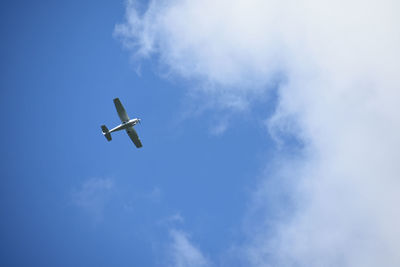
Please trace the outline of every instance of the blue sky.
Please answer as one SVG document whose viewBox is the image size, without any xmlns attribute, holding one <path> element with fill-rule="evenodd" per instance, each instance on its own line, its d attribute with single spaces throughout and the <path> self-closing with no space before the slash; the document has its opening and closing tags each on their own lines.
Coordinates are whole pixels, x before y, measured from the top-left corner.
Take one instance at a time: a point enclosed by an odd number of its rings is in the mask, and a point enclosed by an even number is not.
<svg viewBox="0 0 400 267">
<path fill-rule="evenodd" d="M 261 120 L 270 112 L 270 108 L 257 112 L 256 107 L 245 114 L 237 114 L 229 130 L 218 135 L 212 133 L 212 127 L 219 122 L 219 116 L 230 117 L 222 111 L 206 110 L 193 116 L 191 109 L 201 109 L 203 103 L 188 97 L 186 87 L 191 86 L 190 81 L 169 80 L 161 77 L 157 64 L 151 61 L 141 62 L 141 75 L 137 75 L 129 54 L 113 35 L 115 25 L 123 20 L 125 9 L 124 2 L 106 1 L 42 1 L 33 3 L 28 1 L 4 1 L 1 8 L 1 63 L 1 114 L 4 130 L 1 134 L 2 146 L 1 211 L 1 266 L 159 266 L 165 260 L 164 249 L 170 241 L 169 230 L 173 228 L 187 231 L 193 240 L 210 255 L 217 255 L 233 242 L 243 239 L 241 225 L 248 198 L 272 146 Z M 137 150 L 126 135 L 119 131 L 109 144 L 101 134 L 100 125 L 105 124 L 110 128 L 118 124 L 119 120 L 112 101 L 114 97 L 119 97 L 130 115 L 142 118 L 142 124 L 136 127 L 144 145 L 143 149 Z M 182 217 L 182 221 L 169 221 L 175 215 Z M 258 105 L 271 105 L 263 100 Z"/>
<path fill-rule="evenodd" d="M 206 0 L 88 1 L 4 1 L 0 4 L 0 65 L 2 174 L 0 181 L 0 266 L 257 266 L 309 267 L 332 266 L 354 267 L 399 266 L 400 232 L 400 213 L 395 203 L 399 203 L 400 121 L 398 117 L 400 44 L 397 0 L 343 1 Z M 143 143 L 143 149 L 136 149 L 124 132 L 116 132 L 111 143 L 102 136 L 100 125 L 116 126 L 119 122 L 112 100 L 118 96 L 131 117 L 140 117 L 143 124 L 135 126 Z"/>
</svg>

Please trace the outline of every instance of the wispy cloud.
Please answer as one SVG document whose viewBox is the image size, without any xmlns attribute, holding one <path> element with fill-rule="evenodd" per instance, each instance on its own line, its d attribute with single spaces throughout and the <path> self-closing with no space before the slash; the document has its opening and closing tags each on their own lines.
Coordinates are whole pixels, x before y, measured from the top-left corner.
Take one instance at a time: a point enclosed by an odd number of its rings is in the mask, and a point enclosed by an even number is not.
<svg viewBox="0 0 400 267">
<path fill-rule="evenodd" d="M 162 220 L 161 222 L 166 224 L 169 225 L 180 223 L 184 223 L 185 220 L 184 219 L 181 215 L 180 213 L 176 213 Z"/>
<path fill-rule="evenodd" d="M 72 196 L 72 200 L 75 205 L 81 208 L 93 216 L 96 221 L 102 220 L 105 207 L 115 189 L 114 180 L 107 178 L 91 178 L 84 181 L 78 188 L 73 191 Z"/>
<path fill-rule="evenodd" d="M 254 197 L 254 204 L 264 216 L 257 216 L 253 224 L 259 224 L 256 237 L 246 246 L 248 261 L 256 266 L 400 266 L 400 232 L 400 211 L 395 204 L 400 202 L 400 163 L 400 120 L 398 103 L 400 98 L 400 35 L 398 30 L 400 3 L 393 0 L 362 0 L 334 1 L 306 0 L 297 1 L 259 0 L 170 0 L 150 1 L 148 9 L 143 13 L 137 11 L 134 2 L 128 2 L 126 22 L 117 27 L 118 34 L 138 57 L 148 57 L 155 55 L 171 74 L 198 82 L 197 90 L 201 90 L 212 99 L 219 98 L 217 103 L 233 109 L 251 103 L 252 99 L 278 86 L 278 104 L 274 115 L 268 119 L 269 132 L 280 142 L 286 142 L 288 136 L 293 136 L 305 146 L 295 160 L 278 151 L 276 156 L 274 170 L 267 175 Z M 272 207 L 264 208 L 263 202 L 272 192 L 264 188 L 270 182 L 283 194 L 274 195 L 274 214 L 270 213 Z M 176 243 L 185 247 L 185 235 L 175 234 Z M 277 216 L 280 210 L 292 206 L 290 216 Z M 286 202 L 279 203 L 283 195 Z M 239 104 L 232 106 L 232 99 Z"/>
<path fill-rule="evenodd" d="M 168 257 L 170 266 L 179 267 L 202 267 L 211 266 L 211 264 L 207 258 L 203 254 L 191 241 L 187 233 L 177 230 L 173 229 L 169 231 L 172 241 L 168 248 Z"/>
</svg>

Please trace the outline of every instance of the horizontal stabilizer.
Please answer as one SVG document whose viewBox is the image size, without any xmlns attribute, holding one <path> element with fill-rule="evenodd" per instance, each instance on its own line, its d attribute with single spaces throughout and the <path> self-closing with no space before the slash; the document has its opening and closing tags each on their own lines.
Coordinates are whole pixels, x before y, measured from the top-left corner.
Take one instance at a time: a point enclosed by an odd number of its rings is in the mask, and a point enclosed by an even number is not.
<svg viewBox="0 0 400 267">
<path fill-rule="evenodd" d="M 101 127 L 103 134 L 106 138 L 109 142 L 110 141 L 112 140 L 111 135 L 111 134 L 108 129 L 105 125 L 102 125 Z"/>
</svg>

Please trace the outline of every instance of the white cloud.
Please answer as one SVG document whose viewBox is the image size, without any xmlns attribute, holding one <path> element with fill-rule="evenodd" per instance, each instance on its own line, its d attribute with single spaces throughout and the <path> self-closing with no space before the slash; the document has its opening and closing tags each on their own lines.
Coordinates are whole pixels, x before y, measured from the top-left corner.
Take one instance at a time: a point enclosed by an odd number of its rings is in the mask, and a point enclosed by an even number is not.
<svg viewBox="0 0 400 267">
<path fill-rule="evenodd" d="M 102 220 L 103 218 L 104 209 L 114 189 L 114 184 L 113 180 L 106 178 L 91 178 L 86 180 L 81 184 L 79 188 L 73 191 L 72 196 L 72 200 L 75 205 L 83 209 L 90 214 L 91 214 L 96 221 Z"/>
<path fill-rule="evenodd" d="M 302 156 L 294 165 L 282 155 L 278 155 L 279 163 L 274 174 L 266 175 L 266 184 L 278 178 L 277 186 L 286 186 L 282 191 L 289 191 L 296 210 L 290 218 L 275 217 L 264 211 L 264 221 L 269 227 L 258 228 L 257 236 L 247 248 L 249 262 L 256 266 L 400 266 L 400 211 L 396 206 L 400 201 L 400 120 L 398 103 L 400 99 L 400 45 L 399 18 L 400 2 L 392 0 L 339 0 L 335 1 L 313 0 L 234 0 L 173 0 L 168 1 L 152 1 L 144 14 L 139 14 L 131 1 L 127 8 L 127 22 L 118 26 L 116 31 L 138 57 L 156 55 L 171 74 L 199 82 L 201 90 L 212 98 L 219 97 L 219 103 L 234 109 L 267 92 L 278 80 L 279 88 L 278 106 L 274 116 L 267 121 L 270 132 L 278 140 L 284 135 L 291 134 L 302 140 L 305 145 Z M 265 200 L 270 191 L 261 189 L 255 196 L 257 206 Z M 234 106 L 232 100 L 239 104 Z"/>
<path fill-rule="evenodd" d="M 165 222 L 172 223 L 184 223 L 184 219 L 181 215 L 180 213 L 176 213 L 171 216 L 170 216 L 164 220 Z"/>
<path fill-rule="evenodd" d="M 190 241 L 188 236 L 185 232 L 176 230 L 170 230 L 170 235 L 172 239 L 172 243 L 170 244 L 169 251 L 169 258 L 171 266 L 178 267 L 202 267 L 211 266 L 209 261 L 195 245 Z"/>
<path fill-rule="evenodd" d="M 157 186 L 155 186 L 150 192 L 144 195 L 144 198 L 153 202 L 160 202 L 162 198 L 163 193 L 161 188 Z"/>
</svg>

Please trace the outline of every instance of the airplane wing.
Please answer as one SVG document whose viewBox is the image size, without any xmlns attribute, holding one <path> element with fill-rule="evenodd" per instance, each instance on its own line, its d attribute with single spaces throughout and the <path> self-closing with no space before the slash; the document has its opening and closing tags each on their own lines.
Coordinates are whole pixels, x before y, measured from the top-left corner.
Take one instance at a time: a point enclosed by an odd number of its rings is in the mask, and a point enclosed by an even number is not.
<svg viewBox="0 0 400 267">
<path fill-rule="evenodd" d="M 116 98 L 113 100 L 117 111 L 120 118 L 122 122 L 126 122 L 129 121 L 129 118 L 126 111 L 125 110 L 122 104 L 119 99 L 120 98 Z"/>
<path fill-rule="evenodd" d="M 142 144 L 137 134 L 137 133 L 133 127 L 130 127 L 126 129 L 126 131 L 129 136 L 137 148 L 143 147 L 142 146 Z"/>
</svg>

